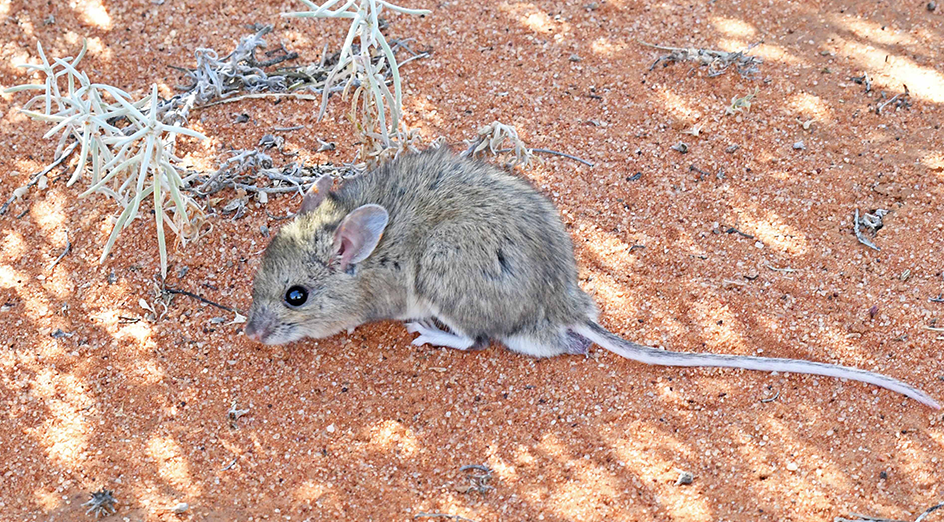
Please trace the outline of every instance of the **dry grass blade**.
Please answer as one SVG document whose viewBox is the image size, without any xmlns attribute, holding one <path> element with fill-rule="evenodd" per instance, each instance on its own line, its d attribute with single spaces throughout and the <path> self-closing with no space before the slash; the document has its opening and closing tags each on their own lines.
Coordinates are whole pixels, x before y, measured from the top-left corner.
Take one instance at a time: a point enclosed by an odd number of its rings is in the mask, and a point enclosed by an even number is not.
<svg viewBox="0 0 944 522">
<path fill-rule="evenodd" d="M 282 14 L 288 17 L 313 18 L 342 18 L 351 20 L 345 39 L 337 56 L 337 60 L 324 82 L 321 107 L 318 116 L 319 122 L 326 112 L 329 93 L 337 86 L 344 85 L 344 93 L 353 92 L 350 117 L 361 137 L 360 159 L 368 166 L 375 166 L 388 156 L 410 149 L 418 136 L 400 128 L 402 109 L 402 83 L 394 48 L 390 45 L 382 31 L 380 15 L 383 9 L 411 15 L 429 15 L 429 10 L 405 8 L 383 0 L 350 0 L 334 10 L 340 0 L 330 0 L 319 6 L 308 0 L 302 0 L 310 10 Z M 385 71 L 389 71 L 393 92 L 389 88 Z"/>
</svg>

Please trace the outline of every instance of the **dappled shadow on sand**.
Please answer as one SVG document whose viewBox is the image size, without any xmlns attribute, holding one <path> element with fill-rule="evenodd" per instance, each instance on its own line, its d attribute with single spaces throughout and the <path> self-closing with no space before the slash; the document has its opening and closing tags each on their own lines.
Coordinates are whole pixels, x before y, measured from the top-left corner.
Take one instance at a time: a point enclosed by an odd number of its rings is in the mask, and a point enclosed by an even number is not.
<svg viewBox="0 0 944 522">
<path fill-rule="evenodd" d="M 157 256 L 149 218 L 135 222 L 103 266 L 97 263 L 115 205 L 98 195 L 80 201 L 57 173 L 46 192 L 33 191 L 0 219 L 0 398 L 3 402 L 4 518 L 75 521 L 89 493 L 104 485 L 120 499 L 116 520 L 176 520 L 168 509 L 187 501 L 186 519 L 409 519 L 419 512 L 456 514 L 477 520 L 828 520 L 851 511 L 904 519 L 939 498 L 944 435 L 940 413 L 865 385 L 804 376 L 645 367 L 605 353 L 536 361 L 496 348 L 470 354 L 410 345 L 407 332 L 394 322 L 365 326 L 348 335 L 276 348 L 251 344 L 228 315 L 182 297 L 167 302 L 156 293 Z M 556 149 L 592 160 L 594 169 L 549 156 L 521 173 L 557 203 L 575 242 L 582 286 L 600 303 L 603 324 L 628 338 L 669 349 L 792 357 L 860 366 L 911 382 L 941 399 L 941 342 L 929 327 L 944 309 L 927 299 L 939 294 L 944 161 L 940 153 L 942 16 L 917 5 L 740 2 L 733 4 L 507 2 L 481 4 L 441 2 L 426 19 L 391 18 L 391 32 L 434 47 L 434 57 L 405 69 L 407 121 L 430 137 L 444 135 L 454 144 L 495 119 L 515 126 L 530 146 Z M 69 56 L 89 36 L 88 63 L 102 81 L 137 90 L 155 81 L 167 90 L 178 81 L 165 66 L 188 64 L 196 46 L 227 50 L 245 31 L 240 24 L 277 20 L 281 5 L 80 2 L 68 7 L 0 3 L 4 19 L 0 79 L 5 87 L 25 80 L 12 65 L 32 58 L 39 40 L 50 55 Z M 169 283 L 245 311 L 251 278 L 266 240 L 258 229 L 280 225 L 259 208 L 240 221 L 216 219 L 208 237 L 172 255 Z M 218 149 L 251 146 L 274 126 L 307 125 L 286 142 L 310 155 L 316 135 L 339 142 L 338 151 L 353 150 L 340 101 L 331 106 L 337 120 L 315 125 L 311 103 L 256 103 L 202 112 L 195 122 Z M 3 198 L 52 158 L 41 127 L 14 112 L 21 98 L 4 95 Z M 734 70 L 714 79 L 684 63 L 647 70 L 660 53 L 637 42 L 736 50 L 762 40 L 751 52 L 765 59 L 757 79 L 740 78 Z M 275 34 L 309 57 L 342 37 L 340 25 L 281 20 Z M 853 210 L 892 209 L 873 253 L 854 242 L 850 220 Z M 484 463 L 495 474 L 486 493 L 464 491 L 460 466 Z M 876 105 L 905 89 L 911 93 L 911 109 L 875 114 Z M 758 87 L 752 109 L 726 117 L 723 108 Z M 283 214 L 298 203 L 285 199 L 269 204 L 272 215 Z M 692 485 L 674 485 L 680 470 L 695 474 Z M 869 73 L 872 93 L 848 79 Z M 253 115 L 249 125 L 232 123 L 235 110 Z M 204 149 L 193 148 L 192 161 L 212 163 Z M 231 408 L 250 411 L 232 422 Z M 68 241 L 72 251 L 53 266 Z M 685 141 L 687 155 L 669 148 Z"/>
</svg>

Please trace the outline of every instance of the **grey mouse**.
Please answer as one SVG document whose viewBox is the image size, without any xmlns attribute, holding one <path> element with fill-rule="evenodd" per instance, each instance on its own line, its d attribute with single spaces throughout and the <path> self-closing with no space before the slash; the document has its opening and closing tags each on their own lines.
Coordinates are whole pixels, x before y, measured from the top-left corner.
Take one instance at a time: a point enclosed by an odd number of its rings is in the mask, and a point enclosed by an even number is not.
<svg viewBox="0 0 944 522">
<path fill-rule="evenodd" d="M 332 178 L 322 177 L 305 196 L 295 220 L 281 228 L 268 245 L 254 279 L 251 310 L 244 334 L 266 344 L 282 344 L 307 337 L 324 338 L 374 320 L 405 320 L 408 331 L 419 334 L 412 342 L 465 350 L 481 348 L 496 340 L 514 351 L 537 357 L 586 353 L 592 342 L 626 358 L 649 364 L 669 366 L 724 367 L 821 375 L 865 382 L 896 391 L 938 410 L 941 406 L 929 395 L 896 379 L 856 368 L 790 359 L 666 351 L 629 342 L 599 326 L 594 301 L 578 285 L 572 243 L 552 203 L 524 180 L 485 162 L 459 157 L 444 147 L 399 157 L 332 190 Z"/>
</svg>

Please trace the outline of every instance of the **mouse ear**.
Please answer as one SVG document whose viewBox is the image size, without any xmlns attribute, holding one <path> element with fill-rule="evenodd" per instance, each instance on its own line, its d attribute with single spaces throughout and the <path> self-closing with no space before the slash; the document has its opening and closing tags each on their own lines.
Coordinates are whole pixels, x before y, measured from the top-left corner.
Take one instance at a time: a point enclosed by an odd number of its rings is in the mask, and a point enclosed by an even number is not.
<svg viewBox="0 0 944 522">
<path fill-rule="evenodd" d="M 297 214 L 300 215 L 313 211 L 320 205 L 327 196 L 333 185 L 333 179 L 328 175 L 324 175 L 319 178 L 316 181 L 306 193 L 301 204 L 301 206 Z"/>
<path fill-rule="evenodd" d="M 343 272 L 351 264 L 357 263 L 367 258 L 373 251 L 377 245 L 388 222 L 388 213 L 381 205 L 369 204 L 356 208 L 344 218 L 335 233 L 334 242 L 335 251 L 340 260 L 340 268 Z"/>
</svg>

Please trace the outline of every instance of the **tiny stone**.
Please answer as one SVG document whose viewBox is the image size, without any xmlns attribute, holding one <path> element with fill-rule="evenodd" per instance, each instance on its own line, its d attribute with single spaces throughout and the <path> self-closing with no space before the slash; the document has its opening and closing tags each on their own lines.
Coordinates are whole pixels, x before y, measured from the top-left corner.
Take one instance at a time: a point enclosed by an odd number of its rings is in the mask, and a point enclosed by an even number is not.
<svg viewBox="0 0 944 522">
<path fill-rule="evenodd" d="M 936 2 L 932 1 L 931 1 L 927 3 L 926 7 L 929 12 L 931 12 L 935 11 L 937 6 Z"/>
<path fill-rule="evenodd" d="M 326 427 L 326 431 L 329 433 L 334 433 L 336 430 L 335 426 L 332 424 L 331 424 Z"/>
<path fill-rule="evenodd" d="M 793 149 L 796 150 L 805 150 L 805 145 L 803 141 L 801 140 L 802 141 L 798 141 L 793 144 Z"/>
<path fill-rule="evenodd" d="M 797 464 L 793 462 L 789 462 L 788 464 L 787 462 L 786 469 L 789 471 L 794 472 L 798 470 L 798 466 Z"/>
<path fill-rule="evenodd" d="M 581 61 L 581 57 L 580 56 L 576 54 L 572 54 L 569 58 L 569 61 L 573 62 L 577 62 Z"/>
<path fill-rule="evenodd" d="M 683 485 L 687 485 L 692 483 L 694 478 L 693 474 L 689 472 L 685 471 L 681 471 L 678 478 L 675 483 L 676 486 Z"/>
</svg>

